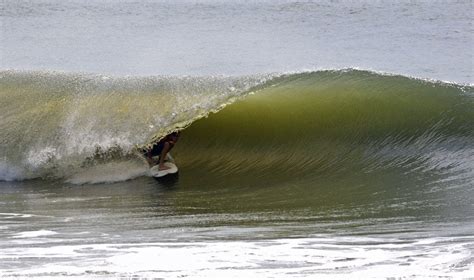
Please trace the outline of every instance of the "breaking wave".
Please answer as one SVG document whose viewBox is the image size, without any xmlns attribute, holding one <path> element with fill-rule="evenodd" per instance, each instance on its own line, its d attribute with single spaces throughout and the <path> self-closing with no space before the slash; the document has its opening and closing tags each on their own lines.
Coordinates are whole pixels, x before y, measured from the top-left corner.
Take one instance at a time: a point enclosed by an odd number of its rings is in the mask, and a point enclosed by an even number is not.
<svg viewBox="0 0 474 280">
<path fill-rule="evenodd" d="M 443 182 L 454 185 L 470 184 L 474 178 L 474 92 L 472 86 L 423 80 L 397 75 L 391 75 L 351 69 L 286 74 L 276 74 L 236 77 L 217 76 L 213 77 L 109 77 L 100 75 L 4 71 L 0 73 L 0 180 L 19 180 L 31 178 L 65 178 L 75 183 L 120 181 L 143 175 L 146 171 L 146 165 L 136 154 L 137 148 L 143 147 L 173 130 L 184 129 L 180 142 L 173 153 L 182 173 L 198 174 L 204 172 L 216 177 L 245 176 L 262 183 L 272 180 L 318 180 L 351 175 L 363 174 L 402 177 L 412 173 L 423 184 Z"/>
</svg>

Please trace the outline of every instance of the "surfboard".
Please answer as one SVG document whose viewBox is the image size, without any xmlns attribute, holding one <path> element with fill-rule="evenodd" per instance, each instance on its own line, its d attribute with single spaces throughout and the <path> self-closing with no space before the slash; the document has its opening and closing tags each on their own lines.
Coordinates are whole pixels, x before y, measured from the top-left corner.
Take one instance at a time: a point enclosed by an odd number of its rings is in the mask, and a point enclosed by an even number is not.
<svg viewBox="0 0 474 280">
<path fill-rule="evenodd" d="M 163 170 L 159 170 L 159 165 L 156 165 L 151 168 L 149 172 L 151 176 L 157 178 L 165 176 L 169 174 L 174 174 L 178 172 L 178 168 L 177 167 L 174 163 L 170 162 L 165 162 L 164 165 L 168 167 L 169 167 L 169 169 Z"/>
</svg>

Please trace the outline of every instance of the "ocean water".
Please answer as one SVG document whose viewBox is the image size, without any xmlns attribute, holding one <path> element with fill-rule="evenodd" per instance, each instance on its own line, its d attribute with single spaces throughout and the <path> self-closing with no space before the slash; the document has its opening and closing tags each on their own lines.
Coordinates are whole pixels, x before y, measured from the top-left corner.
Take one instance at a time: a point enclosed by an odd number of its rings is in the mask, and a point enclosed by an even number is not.
<svg viewBox="0 0 474 280">
<path fill-rule="evenodd" d="M 4 1 L 0 4 L 0 278 L 5 279 L 131 279 L 154 278 L 226 279 L 239 278 L 278 279 L 417 278 L 468 278 L 474 275 L 474 173 L 473 1 L 166 1 L 53 0 Z M 180 173 L 157 180 L 148 175 L 148 168 L 138 151 L 176 129 L 183 134 L 172 152 Z"/>
</svg>

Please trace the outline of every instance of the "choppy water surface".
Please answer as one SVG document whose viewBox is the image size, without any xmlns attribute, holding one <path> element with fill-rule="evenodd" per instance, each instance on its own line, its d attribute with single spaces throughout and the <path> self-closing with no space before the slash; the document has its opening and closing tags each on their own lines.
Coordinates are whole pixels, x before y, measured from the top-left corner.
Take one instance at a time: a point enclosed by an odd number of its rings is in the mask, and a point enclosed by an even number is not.
<svg viewBox="0 0 474 280">
<path fill-rule="evenodd" d="M 1 226 L 2 277 L 85 277 L 89 276 L 126 277 L 176 277 L 187 276 L 199 278 L 249 276 L 262 278 L 313 277 L 342 278 L 352 275 L 358 277 L 384 277 L 388 275 L 400 277 L 470 277 L 473 271 L 472 194 L 471 190 L 433 188 L 428 186 L 405 186 L 397 182 L 367 183 L 348 184 L 344 182 L 317 182 L 306 186 L 290 184 L 250 185 L 224 182 L 216 187 L 183 172 L 178 179 L 161 182 L 146 177 L 129 182 L 104 185 L 89 185 L 75 186 L 31 181 L 23 183 L 2 183 Z"/>
</svg>

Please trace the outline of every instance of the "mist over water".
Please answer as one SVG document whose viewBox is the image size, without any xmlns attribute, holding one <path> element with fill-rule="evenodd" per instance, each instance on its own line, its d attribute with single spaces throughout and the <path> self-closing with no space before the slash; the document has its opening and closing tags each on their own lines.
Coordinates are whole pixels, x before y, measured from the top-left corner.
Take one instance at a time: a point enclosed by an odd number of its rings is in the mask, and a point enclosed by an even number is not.
<svg viewBox="0 0 474 280">
<path fill-rule="evenodd" d="M 467 278 L 474 274 L 474 122 L 472 1 L 441 2 L 425 1 L 223 1 L 46 0 L 24 1 L 5 0 L 0 5 L 0 275 L 1 279 L 178 278 L 208 279 L 213 278 L 306 279 L 389 278 Z M 172 152 L 180 173 L 157 180 L 151 177 L 140 151 L 172 130 L 182 130 L 182 137 Z"/>
</svg>

